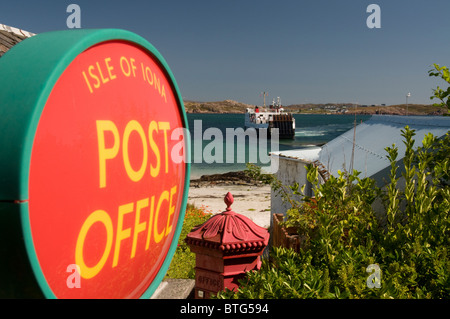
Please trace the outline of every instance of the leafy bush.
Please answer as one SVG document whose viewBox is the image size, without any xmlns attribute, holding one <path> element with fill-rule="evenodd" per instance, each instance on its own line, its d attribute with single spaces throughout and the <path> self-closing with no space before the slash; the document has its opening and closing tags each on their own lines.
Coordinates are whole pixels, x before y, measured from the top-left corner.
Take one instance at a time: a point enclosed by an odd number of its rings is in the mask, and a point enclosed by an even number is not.
<svg viewBox="0 0 450 319">
<path fill-rule="evenodd" d="M 450 86 L 443 90 L 439 86 L 433 90 L 433 96 L 430 97 L 430 99 L 436 99 L 440 100 L 440 103 L 436 103 L 433 105 L 437 106 L 446 107 L 448 112 L 443 115 L 450 115 Z M 450 72 L 447 66 L 442 66 L 442 67 L 438 64 L 433 64 L 434 69 L 428 71 L 430 77 L 432 76 L 441 78 L 448 84 L 450 84 Z"/>
<path fill-rule="evenodd" d="M 195 254 L 190 251 L 189 247 L 185 242 L 185 238 L 194 227 L 203 223 L 210 218 L 211 214 L 206 207 L 195 207 L 194 205 L 188 204 L 186 210 L 185 217 L 177 248 L 167 273 L 166 277 L 171 278 L 195 279 Z"/>
<path fill-rule="evenodd" d="M 218 294 L 219 298 L 450 298 L 450 260 L 449 255 L 450 233 L 450 188 L 448 184 L 449 156 L 449 133 L 441 141 L 429 134 L 423 139 L 423 146 L 413 150 L 415 132 L 407 127 L 402 132 L 406 148 L 403 177 L 405 181 L 404 191 L 398 185 L 397 159 L 398 151 L 395 145 L 386 149 L 391 164 L 390 181 L 386 188 L 380 189 L 375 185 L 375 181 L 369 178 L 360 179 L 357 171 L 349 173 L 341 172 L 337 178 L 332 176 L 324 183 L 318 184 L 318 168 L 311 165 L 307 167 L 309 181 L 314 185 L 315 198 L 304 196 L 302 203 L 291 200 L 292 208 L 288 211 L 285 225 L 296 227 L 303 243 L 299 253 L 281 248 L 273 248 L 270 260 L 264 260 L 262 268 L 259 272 L 251 272 L 242 282 L 237 292 L 226 291 Z M 381 287 L 375 288 L 368 283 L 371 279 L 368 266 L 376 263 L 381 271 Z M 371 204 L 378 198 L 383 201 L 386 215 L 378 218 Z M 298 185 L 292 185 L 293 194 L 302 195 Z"/>
</svg>

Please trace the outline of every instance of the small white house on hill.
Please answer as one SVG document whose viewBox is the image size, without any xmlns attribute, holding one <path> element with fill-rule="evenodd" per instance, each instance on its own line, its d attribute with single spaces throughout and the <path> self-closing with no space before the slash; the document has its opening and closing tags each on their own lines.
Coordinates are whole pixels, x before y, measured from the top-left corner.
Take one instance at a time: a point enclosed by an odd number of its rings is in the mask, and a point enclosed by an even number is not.
<svg viewBox="0 0 450 319">
<path fill-rule="evenodd" d="M 360 178 L 370 177 L 376 180 L 379 187 L 383 187 L 385 182 L 389 175 L 390 165 L 385 148 L 394 145 L 398 148 L 398 161 L 402 161 L 406 149 L 400 131 L 407 126 L 415 130 L 415 148 L 422 145 L 422 140 L 426 134 L 431 133 L 439 138 L 443 137 L 450 129 L 450 117 L 436 116 L 398 116 L 374 115 L 368 120 L 334 139 L 321 147 L 277 152 L 271 153 L 272 165 L 277 165 L 276 177 L 285 185 L 291 185 L 296 182 L 302 185 L 306 184 L 305 191 L 306 195 L 312 195 L 311 184 L 307 182 L 305 165 L 312 163 L 318 166 L 323 180 L 329 174 L 338 177 L 338 171 L 348 171 L 352 169 L 361 172 Z M 272 213 L 286 213 L 288 205 L 283 202 L 279 194 L 272 190 L 271 199 L 271 207 Z"/>
</svg>

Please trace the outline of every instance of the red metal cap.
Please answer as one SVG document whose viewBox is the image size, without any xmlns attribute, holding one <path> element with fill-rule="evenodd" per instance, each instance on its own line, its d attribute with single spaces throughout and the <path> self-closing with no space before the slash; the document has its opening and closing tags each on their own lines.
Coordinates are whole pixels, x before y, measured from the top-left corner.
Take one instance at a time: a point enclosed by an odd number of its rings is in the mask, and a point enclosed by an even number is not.
<svg viewBox="0 0 450 319">
<path fill-rule="evenodd" d="M 243 252 L 258 251 L 267 246 L 270 234 L 267 229 L 255 224 L 252 220 L 231 210 L 231 206 L 235 200 L 229 191 L 224 199 L 227 206 L 226 211 L 215 215 L 201 225 L 196 227 L 187 235 L 186 242 L 191 245 L 203 246 L 224 251 L 241 251 Z"/>
</svg>

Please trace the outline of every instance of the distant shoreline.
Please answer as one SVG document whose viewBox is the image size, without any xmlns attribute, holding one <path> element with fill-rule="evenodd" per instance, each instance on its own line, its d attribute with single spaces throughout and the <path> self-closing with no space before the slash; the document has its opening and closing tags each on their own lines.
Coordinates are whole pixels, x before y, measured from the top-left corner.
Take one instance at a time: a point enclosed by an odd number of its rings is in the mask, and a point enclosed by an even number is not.
<svg viewBox="0 0 450 319">
<path fill-rule="evenodd" d="M 314 113 L 304 112 L 292 112 L 293 114 L 300 115 L 339 115 L 337 116 L 344 115 L 382 115 L 395 115 L 402 116 L 407 115 L 406 112 L 379 112 L 362 111 L 358 112 L 335 113 L 327 113 L 323 112 L 323 113 L 318 112 Z M 408 115 L 415 116 L 436 116 L 443 115 L 443 112 L 409 112 Z M 187 114 L 245 114 L 245 112 L 191 112 L 187 110 L 186 111 Z M 291 112 L 290 110 L 286 110 L 287 112 Z"/>
<path fill-rule="evenodd" d="M 445 114 L 445 109 L 437 106 L 420 104 L 415 104 L 383 105 L 374 105 L 368 106 L 340 103 L 338 104 L 329 103 L 325 104 L 301 104 L 284 106 L 284 110 L 294 114 L 315 115 L 313 114 L 328 115 L 374 115 L 378 114 L 385 115 L 412 115 L 433 116 Z M 184 101 L 186 112 L 189 114 L 244 114 L 247 108 L 253 108 L 256 106 L 229 100 L 215 102 L 202 102 Z"/>
</svg>

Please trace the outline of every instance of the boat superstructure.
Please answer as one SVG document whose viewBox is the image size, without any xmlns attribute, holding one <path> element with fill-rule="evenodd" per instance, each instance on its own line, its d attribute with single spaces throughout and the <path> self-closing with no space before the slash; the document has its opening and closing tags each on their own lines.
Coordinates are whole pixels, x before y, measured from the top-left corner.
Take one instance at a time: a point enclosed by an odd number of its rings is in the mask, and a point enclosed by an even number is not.
<svg viewBox="0 0 450 319">
<path fill-rule="evenodd" d="M 295 139 L 295 120 L 292 114 L 288 112 L 285 112 L 280 102 L 279 96 L 276 102 L 274 101 L 267 109 L 265 106 L 261 108 L 257 106 L 254 108 L 247 108 L 245 115 L 245 128 L 268 129 L 268 136 L 272 136 L 273 129 L 278 129 L 279 137 L 281 139 Z"/>
</svg>

